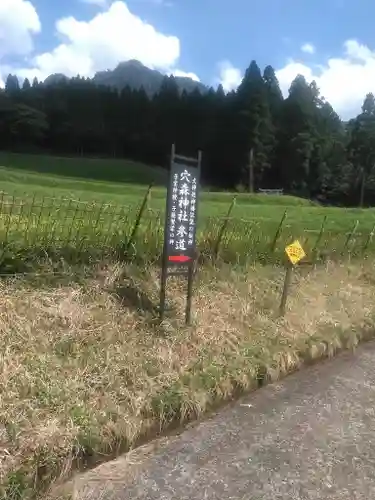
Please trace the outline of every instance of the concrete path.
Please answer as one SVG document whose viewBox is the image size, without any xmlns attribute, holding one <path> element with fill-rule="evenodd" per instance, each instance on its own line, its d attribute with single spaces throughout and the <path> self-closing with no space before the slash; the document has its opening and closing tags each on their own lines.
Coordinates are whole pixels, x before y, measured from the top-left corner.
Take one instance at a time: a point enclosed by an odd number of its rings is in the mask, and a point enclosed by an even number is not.
<svg viewBox="0 0 375 500">
<path fill-rule="evenodd" d="M 91 479 L 78 498 L 122 500 L 217 500 L 287 500 L 335 500 L 375 500 L 375 343 L 361 346 L 354 354 L 347 354 L 299 372 L 278 383 L 264 388 L 250 395 L 206 421 L 192 427 L 179 436 L 166 439 L 134 452 L 90 473 Z"/>
</svg>

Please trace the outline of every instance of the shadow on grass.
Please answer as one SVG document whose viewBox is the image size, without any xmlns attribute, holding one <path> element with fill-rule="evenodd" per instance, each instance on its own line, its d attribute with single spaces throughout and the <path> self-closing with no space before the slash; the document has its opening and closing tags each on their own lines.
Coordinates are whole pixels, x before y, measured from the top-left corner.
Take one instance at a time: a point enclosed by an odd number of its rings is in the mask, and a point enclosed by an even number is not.
<svg viewBox="0 0 375 500">
<path fill-rule="evenodd" d="M 145 312 L 150 313 L 154 316 L 158 315 L 159 309 L 159 305 L 149 297 L 149 295 L 134 283 L 128 283 L 116 286 L 113 292 L 123 306 L 130 307 L 137 310 L 137 312 Z"/>
<path fill-rule="evenodd" d="M 145 287 L 140 280 L 139 283 L 130 273 L 125 272 L 109 292 L 115 297 L 123 308 L 129 308 L 136 311 L 139 315 L 143 317 L 151 330 L 156 337 L 169 337 L 171 329 L 181 327 L 180 315 L 177 306 L 174 302 L 172 297 L 166 300 L 164 314 L 164 321 L 160 320 L 160 297 L 158 287 Z"/>
</svg>

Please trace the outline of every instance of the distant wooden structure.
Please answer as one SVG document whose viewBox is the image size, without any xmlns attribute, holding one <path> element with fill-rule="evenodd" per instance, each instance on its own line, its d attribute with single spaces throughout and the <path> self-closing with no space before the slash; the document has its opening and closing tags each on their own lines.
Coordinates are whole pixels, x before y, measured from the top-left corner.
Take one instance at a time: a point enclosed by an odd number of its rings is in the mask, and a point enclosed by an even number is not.
<svg viewBox="0 0 375 500">
<path fill-rule="evenodd" d="M 259 193 L 261 194 L 268 195 L 283 195 L 283 189 L 259 189 Z"/>
</svg>

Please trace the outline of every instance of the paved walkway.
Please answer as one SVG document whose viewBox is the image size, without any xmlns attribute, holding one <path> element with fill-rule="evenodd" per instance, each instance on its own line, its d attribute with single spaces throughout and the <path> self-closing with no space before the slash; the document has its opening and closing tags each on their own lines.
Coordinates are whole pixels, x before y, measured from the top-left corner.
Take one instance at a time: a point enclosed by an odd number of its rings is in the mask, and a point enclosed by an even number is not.
<svg viewBox="0 0 375 500">
<path fill-rule="evenodd" d="M 90 488 L 80 498 L 120 500 L 217 500 L 293 500 L 336 500 L 375 500 L 375 342 L 361 347 L 353 354 L 347 354 L 297 373 L 276 384 L 264 388 L 250 395 L 201 424 L 193 426 L 179 436 L 162 440 L 149 448 L 142 449 L 104 466 L 90 475 L 98 481 L 89 482 Z"/>
</svg>

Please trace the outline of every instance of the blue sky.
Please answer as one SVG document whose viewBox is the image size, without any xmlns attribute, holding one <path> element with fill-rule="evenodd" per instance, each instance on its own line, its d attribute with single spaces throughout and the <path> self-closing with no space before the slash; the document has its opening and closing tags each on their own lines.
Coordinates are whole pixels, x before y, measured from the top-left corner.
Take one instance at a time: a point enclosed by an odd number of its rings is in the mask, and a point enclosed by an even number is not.
<svg viewBox="0 0 375 500">
<path fill-rule="evenodd" d="M 234 0 L 230 3 L 222 0 L 129 0 L 125 2 L 105 0 L 65 0 L 59 3 L 48 0 L 0 0 L 0 75 L 3 79 L 11 69 L 22 77 L 34 74 L 44 79 L 49 72 L 80 73 L 90 75 L 96 71 L 114 67 L 121 59 L 138 58 L 146 65 L 177 74 L 192 73 L 204 83 L 217 84 L 220 80 L 228 90 L 237 85 L 244 70 L 254 58 L 261 67 L 271 63 L 276 68 L 282 89 L 286 92 L 292 78 L 301 73 L 309 79 L 316 79 L 323 94 L 343 116 L 357 112 L 366 92 L 375 90 L 375 31 L 372 26 L 375 15 L 375 2 L 368 0 L 317 0 L 313 1 L 283 0 Z"/>
</svg>

